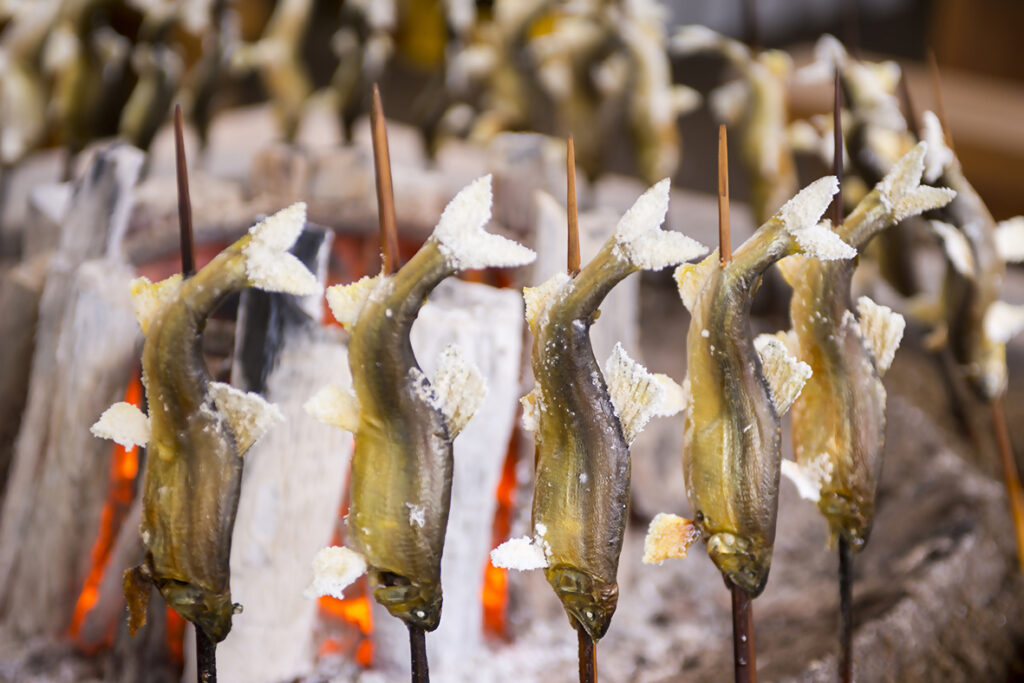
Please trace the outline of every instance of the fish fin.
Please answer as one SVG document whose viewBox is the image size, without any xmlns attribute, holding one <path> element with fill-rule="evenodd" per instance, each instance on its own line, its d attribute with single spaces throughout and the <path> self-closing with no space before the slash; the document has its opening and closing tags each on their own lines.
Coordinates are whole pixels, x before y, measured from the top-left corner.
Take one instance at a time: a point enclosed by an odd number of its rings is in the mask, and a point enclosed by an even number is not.
<svg viewBox="0 0 1024 683">
<path fill-rule="evenodd" d="M 795 288 L 802 278 L 804 269 L 807 262 L 807 257 L 802 255 L 797 254 L 780 259 L 776 264 L 780 273 L 787 284 L 791 287 Z"/>
<path fill-rule="evenodd" d="M 819 502 L 821 493 L 821 482 L 816 478 L 807 473 L 795 460 L 783 459 L 781 462 L 781 474 L 795 485 L 801 498 L 814 502 Z"/>
<path fill-rule="evenodd" d="M 660 564 L 667 559 L 685 559 L 689 547 L 701 537 L 700 531 L 691 521 L 674 514 L 659 513 L 651 520 L 644 542 L 644 551 L 642 560 L 643 564 Z"/>
<path fill-rule="evenodd" d="M 796 83 L 809 85 L 831 83 L 837 68 L 845 65 L 848 59 L 846 49 L 838 39 L 831 35 L 825 33 L 817 42 L 813 50 L 814 60 L 809 64 L 797 70 L 794 77 Z"/>
<path fill-rule="evenodd" d="M 800 345 L 798 336 L 795 329 L 781 330 L 774 333 L 774 337 L 779 340 L 783 347 L 791 356 L 798 357 Z"/>
<path fill-rule="evenodd" d="M 929 224 L 942 241 L 944 251 L 948 260 L 957 272 L 967 278 L 974 279 L 976 274 L 976 268 L 974 255 L 966 235 L 952 224 L 937 220 L 930 220 Z"/>
<path fill-rule="evenodd" d="M 306 204 L 298 202 L 260 221 L 249 230 L 250 241 L 243 247 L 247 277 L 253 286 L 268 291 L 302 295 L 318 294 L 322 289 L 315 275 L 296 257 L 288 252 L 301 233 L 306 223 Z"/>
<path fill-rule="evenodd" d="M 130 635 L 134 636 L 146 623 L 148 606 L 152 582 L 148 572 L 144 566 L 136 566 L 125 571 L 123 575 L 123 587 L 129 615 L 128 624 Z"/>
<path fill-rule="evenodd" d="M 710 107 L 716 119 L 731 126 L 736 125 L 741 121 L 750 101 L 749 88 L 743 80 L 735 80 L 718 87 L 711 91 L 709 98 Z"/>
<path fill-rule="evenodd" d="M 447 421 L 450 436 L 453 440 L 470 420 L 483 402 L 487 393 L 486 381 L 478 368 L 465 357 L 460 347 L 450 344 L 442 352 L 432 383 L 441 403 L 441 410 Z"/>
<path fill-rule="evenodd" d="M 927 151 L 924 157 L 924 177 L 927 182 L 931 183 L 937 180 L 942 174 L 955 161 L 955 154 L 946 142 L 946 136 L 939 118 L 931 111 L 925 111 L 922 115 L 922 138 L 927 145 Z"/>
<path fill-rule="evenodd" d="M 535 287 L 524 287 L 523 294 L 525 303 L 526 319 L 531 331 L 536 334 L 541 325 L 542 320 L 550 306 L 556 301 L 559 294 L 566 285 L 571 282 L 571 278 L 565 273 L 560 271 L 541 284 Z"/>
<path fill-rule="evenodd" d="M 183 276 L 179 273 L 153 284 L 147 277 L 139 277 L 132 281 L 130 290 L 134 312 L 143 335 L 147 334 L 150 323 L 163 308 L 169 302 L 176 298 L 181 289 L 183 282 Z"/>
<path fill-rule="evenodd" d="M 661 230 L 669 205 L 670 180 L 666 178 L 656 184 L 639 197 L 617 224 L 614 236 L 616 254 L 622 257 L 633 267 L 645 270 L 659 270 L 668 266 L 683 263 L 706 254 L 707 248 L 679 232 Z"/>
<path fill-rule="evenodd" d="M 875 360 L 879 375 L 884 375 L 891 365 L 894 355 L 900 344 L 905 328 L 905 320 L 903 316 L 886 306 L 878 304 L 865 295 L 858 299 L 857 305 L 859 317 L 859 325 L 863 339 Z"/>
<path fill-rule="evenodd" d="M 492 180 L 489 174 L 472 182 L 458 193 L 445 208 L 432 235 L 451 267 L 457 270 L 492 267 L 515 267 L 533 262 L 537 256 L 532 250 L 514 241 L 498 235 L 486 232 L 484 228 L 491 218 L 492 194 Z"/>
<path fill-rule="evenodd" d="M 985 336 L 991 341 L 1004 344 L 1024 329 L 1024 306 L 1014 305 L 998 300 L 990 304 L 984 315 L 983 328 Z"/>
<path fill-rule="evenodd" d="M 856 255 L 856 249 L 845 242 L 832 230 L 830 221 L 818 222 L 840 187 L 835 176 L 826 176 L 811 183 L 783 205 L 776 216 L 787 232 L 793 236 L 796 242 L 797 252 L 823 260 L 849 259 Z"/>
<path fill-rule="evenodd" d="M 311 582 L 304 592 L 304 596 L 311 599 L 326 596 L 343 599 L 343 591 L 367 571 L 367 563 L 364 556 L 346 547 L 338 546 L 329 546 L 318 551 L 312 562 L 313 577 Z"/>
<path fill-rule="evenodd" d="M 702 103 L 703 99 L 699 91 L 687 86 L 678 84 L 672 86 L 670 92 L 672 110 L 676 116 L 681 116 L 692 112 L 698 109 Z"/>
<path fill-rule="evenodd" d="M 97 437 L 112 440 L 126 449 L 130 449 L 136 446 L 146 446 L 150 437 L 150 419 L 135 405 L 125 402 L 118 402 L 110 406 L 90 428 L 90 432 Z"/>
<path fill-rule="evenodd" d="M 784 345 L 774 334 L 760 334 L 753 342 L 762 364 L 762 373 L 767 382 L 772 401 L 777 414 L 781 416 L 787 412 L 794 401 L 799 395 L 805 383 L 812 373 L 811 367 L 788 353 Z"/>
<path fill-rule="evenodd" d="M 674 275 L 679 293 L 685 307 L 692 313 L 699 293 L 703 287 L 713 269 L 718 266 L 719 257 L 717 249 L 701 261 L 696 263 L 686 263 L 681 265 L 675 270 Z"/>
<path fill-rule="evenodd" d="M 653 416 L 672 416 L 684 407 L 683 389 L 665 375 L 655 375 L 627 355 L 621 343 L 616 343 L 611 355 L 606 362 L 604 370 L 607 377 L 610 398 L 620 422 L 627 444 L 631 444 Z"/>
<path fill-rule="evenodd" d="M 220 382 L 209 382 L 208 394 L 219 412 L 230 425 L 234 434 L 238 454 L 241 456 L 275 424 L 285 420 L 279 408 L 254 392 L 243 392 L 228 384 Z"/>
<path fill-rule="evenodd" d="M 1001 222 L 996 225 L 995 238 L 998 252 L 1004 261 L 1014 263 L 1024 262 L 1024 216 L 1018 216 Z"/>
<path fill-rule="evenodd" d="M 303 406 L 305 412 L 320 422 L 346 430 L 354 434 L 358 429 L 360 410 L 358 399 L 352 391 L 343 389 L 335 385 L 327 385 L 311 397 Z"/>
<path fill-rule="evenodd" d="M 539 414 L 543 409 L 543 397 L 539 386 L 535 386 L 532 390 L 520 399 L 523 410 L 522 419 L 522 427 L 527 431 L 536 433 L 539 425 Z"/>
<path fill-rule="evenodd" d="M 542 546 L 533 539 L 524 536 L 520 538 L 514 538 L 504 542 L 490 552 L 491 563 L 495 568 L 512 569 L 523 571 L 547 568 L 549 564 L 547 557 Z"/>
<path fill-rule="evenodd" d="M 908 217 L 947 205 L 956 196 L 956 192 L 948 188 L 938 188 L 920 184 L 925 167 L 925 158 L 929 148 L 928 143 L 922 141 L 897 161 L 889 172 L 876 186 L 880 194 L 880 200 L 887 209 L 894 224 Z"/>
<path fill-rule="evenodd" d="M 336 285 L 326 289 L 326 298 L 333 316 L 346 330 L 351 331 L 367 301 L 382 283 L 387 282 L 388 276 L 381 273 L 374 276 L 367 276 L 347 285 Z"/>
<path fill-rule="evenodd" d="M 668 41 L 669 50 L 675 56 L 686 56 L 708 52 L 717 53 L 733 62 L 742 63 L 751 60 L 750 49 L 741 42 L 701 25 L 686 25 L 678 27 Z"/>
</svg>

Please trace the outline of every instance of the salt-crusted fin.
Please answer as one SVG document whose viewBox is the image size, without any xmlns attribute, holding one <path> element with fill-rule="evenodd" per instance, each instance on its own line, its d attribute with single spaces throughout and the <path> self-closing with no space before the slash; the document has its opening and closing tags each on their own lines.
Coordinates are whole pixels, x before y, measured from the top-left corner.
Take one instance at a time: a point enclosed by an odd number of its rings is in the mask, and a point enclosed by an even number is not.
<svg viewBox="0 0 1024 683">
<path fill-rule="evenodd" d="M 308 598 L 315 598 L 326 596 L 342 599 L 344 590 L 367 571 L 367 564 L 365 558 L 360 554 L 346 547 L 332 546 L 321 549 L 315 556 L 312 564 L 313 578 L 311 583 L 304 592 L 304 596 Z"/>
<path fill-rule="evenodd" d="M 150 420 L 137 406 L 124 402 L 119 402 L 110 406 L 90 428 L 91 433 L 98 437 L 112 440 L 127 449 L 137 446 L 145 446 L 148 442 L 150 435 Z"/>
<path fill-rule="evenodd" d="M 781 463 L 781 474 L 791 481 L 796 487 L 800 497 L 813 502 L 817 502 L 820 500 L 821 480 L 812 473 L 804 471 L 796 461 L 783 459 Z"/>
<path fill-rule="evenodd" d="M 908 217 L 945 206 L 956 196 L 956 192 L 948 188 L 939 188 L 919 185 L 924 169 L 924 160 L 930 145 L 922 141 L 900 159 L 880 183 L 876 187 L 880 192 L 881 200 L 889 211 L 894 222 L 899 222 Z"/>
<path fill-rule="evenodd" d="M 255 392 L 243 392 L 226 383 L 218 382 L 210 382 L 208 386 L 209 394 L 219 412 L 231 425 L 239 455 L 243 454 L 276 423 L 284 421 L 284 417 L 278 407 L 268 402 Z"/>
<path fill-rule="evenodd" d="M 320 422 L 337 427 L 353 433 L 357 431 L 360 411 L 358 399 L 351 390 L 345 390 L 335 385 L 326 385 L 305 403 L 303 407 L 307 414 Z"/>
<path fill-rule="evenodd" d="M 301 233 L 306 221 L 306 205 L 300 201 L 266 218 L 249 229 L 251 240 L 243 249 L 246 261 L 246 273 L 253 286 L 264 290 L 299 295 L 310 295 L 321 291 L 316 276 L 306 268 L 298 258 L 288 252 Z"/>
<path fill-rule="evenodd" d="M 818 222 L 839 189 L 838 181 L 835 176 L 826 176 L 811 183 L 783 205 L 777 216 L 787 231 L 795 238 L 801 253 L 824 260 L 848 259 L 856 255 L 856 250 L 841 239 L 832 230 L 829 222 Z"/>
<path fill-rule="evenodd" d="M 942 239 L 944 250 L 949 261 L 958 273 L 968 278 L 974 278 L 976 273 L 976 265 L 972 249 L 966 235 L 953 225 L 939 220 L 931 220 L 929 223 L 937 235 Z"/>
<path fill-rule="evenodd" d="M 684 85 L 676 84 L 671 87 L 670 92 L 672 110 L 677 117 L 691 112 L 699 108 L 702 102 L 702 97 L 699 91 Z"/>
<path fill-rule="evenodd" d="M 985 336 L 991 341 L 999 343 L 1005 343 L 1024 329 L 1024 306 L 1014 305 L 998 300 L 990 304 L 984 315 L 983 326 Z"/>
<path fill-rule="evenodd" d="M 441 402 L 441 410 L 446 418 L 450 437 L 454 439 L 469 421 L 482 403 L 487 393 L 486 381 L 480 372 L 463 354 L 461 348 L 455 345 L 449 345 L 442 351 L 432 384 Z"/>
<path fill-rule="evenodd" d="M 858 299 L 857 303 L 859 318 L 859 325 L 864 341 L 875 359 L 877 368 L 880 375 L 884 375 L 890 366 L 903 335 L 905 327 L 905 320 L 902 315 L 883 305 L 879 305 L 865 295 Z"/>
<path fill-rule="evenodd" d="M 995 236 L 998 252 L 1004 261 L 1015 263 L 1024 262 L 1024 216 L 1017 216 L 997 224 Z"/>
<path fill-rule="evenodd" d="M 388 277 L 382 273 L 371 277 L 366 276 L 349 285 L 337 285 L 330 287 L 326 290 L 326 298 L 334 317 L 345 329 L 350 330 L 358 318 L 360 313 L 371 295 L 381 284 L 387 282 Z"/>
<path fill-rule="evenodd" d="M 925 111 L 922 116 L 923 129 L 922 134 L 923 141 L 927 144 L 927 152 L 924 163 L 925 167 L 924 174 L 925 180 L 930 183 L 938 179 L 954 160 L 956 156 L 946 143 L 946 138 L 939 118 L 931 111 Z"/>
<path fill-rule="evenodd" d="M 542 403 L 543 399 L 540 387 L 537 386 L 519 400 L 523 408 L 522 423 L 523 428 L 530 432 L 537 432 L 539 421 L 539 412 L 543 410 Z"/>
<path fill-rule="evenodd" d="M 783 344 L 774 334 L 760 334 L 754 341 L 754 346 L 760 357 L 762 365 L 762 372 L 768 384 L 770 393 L 776 412 L 780 416 L 784 415 L 799 395 L 805 383 L 812 373 L 810 366 L 790 355 Z"/>
<path fill-rule="evenodd" d="M 122 584 L 126 600 L 128 612 L 128 624 L 130 636 L 134 636 L 138 630 L 146 624 L 149 599 L 153 584 L 146 565 L 140 565 L 126 570 L 123 575 Z"/>
<path fill-rule="evenodd" d="M 667 559 L 682 559 L 686 557 L 688 548 L 700 538 L 700 533 L 696 526 L 689 520 L 673 514 L 659 513 L 651 520 L 644 543 L 644 552 L 642 560 L 644 564 L 660 564 Z"/>
<path fill-rule="evenodd" d="M 512 569 L 522 571 L 547 568 L 549 564 L 543 548 L 532 539 L 526 536 L 519 538 L 513 538 L 501 544 L 490 552 L 491 564 L 497 568 Z"/>
<path fill-rule="evenodd" d="M 718 266 L 719 258 L 717 249 L 699 263 L 687 263 L 679 266 L 675 271 L 674 275 L 680 296 L 685 307 L 692 312 L 698 295 L 712 270 Z"/>
<path fill-rule="evenodd" d="M 805 265 L 808 257 L 797 254 L 782 259 L 777 262 L 777 266 L 785 282 L 792 287 L 796 286 L 802 278 Z"/>
<path fill-rule="evenodd" d="M 542 319 L 546 312 L 555 301 L 560 292 L 572 279 L 564 272 L 558 272 L 546 281 L 535 287 L 524 287 L 523 294 L 525 303 L 526 319 L 531 330 L 536 333 Z"/>
<path fill-rule="evenodd" d="M 644 270 L 659 270 L 667 266 L 685 262 L 705 254 L 707 249 L 682 233 L 659 230 L 668 211 L 670 182 L 667 177 L 647 190 L 621 218 L 615 230 L 616 253 L 622 255 L 631 265 Z"/>
<path fill-rule="evenodd" d="M 748 85 L 739 79 L 713 89 L 709 95 L 709 104 L 717 120 L 724 122 L 730 125 L 736 125 L 742 118 L 749 101 L 749 92 Z"/>
<path fill-rule="evenodd" d="M 130 289 L 135 315 L 143 335 L 148 333 L 149 324 L 166 304 L 176 298 L 181 288 L 183 281 L 183 276 L 179 273 L 153 284 L 147 277 L 140 277 L 133 280 Z"/>
<path fill-rule="evenodd" d="M 846 50 L 840 41 L 831 35 L 825 34 L 817 42 L 814 49 L 814 61 L 798 70 L 795 75 L 795 80 L 800 83 L 808 84 L 821 83 L 830 83 L 834 77 L 836 67 L 845 63 L 847 58 Z"/>
<path fill-rule="evenodd" d="M 501 236 L 485 232 L 484 228 L 490 219 L 492 202 L 491 175 L 488 174 L 474 181 L 458 193 L 445 208 L 432 235 L 451 266 L 457 270 L 491 267 L 510 267 L 528 264 L 536 258 L 536 254 L 526 247 Z"/>
<path fill-rule="evenodd" d="M 785 350 L 792 356 L 798 356 L 799 346 L 799 341 L 795 328 L 788 330 L 780 330 L 774 333 L 774 337 L 779 340 Z"/>
<path fill-rule="evenodd" d="M 654 375 L 639 363 L 628 356 L 620 343 L 616 343 L 611 355 L 606 362 L 605 371 L 610 397 L 621 425 L 627 444 L 632 443 L 653 416 L 670 416 L 682 410 L 684 403 L 682 388 L 665 375 Z"/>
</svg>

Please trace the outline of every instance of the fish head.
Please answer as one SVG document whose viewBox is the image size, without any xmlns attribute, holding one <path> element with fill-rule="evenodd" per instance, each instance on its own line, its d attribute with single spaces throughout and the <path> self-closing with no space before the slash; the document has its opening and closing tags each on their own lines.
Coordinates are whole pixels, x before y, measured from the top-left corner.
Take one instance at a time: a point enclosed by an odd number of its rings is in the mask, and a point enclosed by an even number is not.
<svg viewBox="0 0 1024 683">
<path fill-rule="evenodd" d="M 771 547 L 760 547 L 747 537 L 727 532 L 720 532 L 711 536 L 707 541 L 707 551 L 712 560 L 728 581 L 742 589 L 752 598 L 757 597 L 763 590 L 768 578 L 771 556 Z"/>
<path fill-rule="evenodd" d="M 157 584 L 166 602 L 185 619 L 193 623 L 197 628 L 201 628 L 214 643 L 219 642 L 226 638 L 231 628 L 233 614 L 241 608 L 233 604 L 227 591 L 214 591 L 192 583 L 171 579 L 157 580 Z"/>
<path fill-rule="evenodd" d="M 596 641 L 606 633 L 617 605 L 618 587 L 616 583 L 610 583 L 574 567 L 562 564 L 544 570 L 546 577 L 558 596 L 571 620 L 576 622 Z"/>
<path fill-rule="evenodd" d="M 440 622 L 442 603 L 442 592 L 440 583 L 433 581 L 415 581 L 395 573 L 371 569 L 369 573 L 370 582 L 373 587 L 373 595 L 377 602 L 386 608 L 392 616 L 428 632 L 436 629 Z"/>
<path fill-rule="evenodd" d="M 823 492 L 818 503 L 819 509 L 828 521 L 833 538 L 843 537 L 854 551 L 858 551 L 863 548 L 870 533 L 873 517 L 873 507 L 869 500 L 862 503 L 855 499 L 835 492 Z"/>
</svg>

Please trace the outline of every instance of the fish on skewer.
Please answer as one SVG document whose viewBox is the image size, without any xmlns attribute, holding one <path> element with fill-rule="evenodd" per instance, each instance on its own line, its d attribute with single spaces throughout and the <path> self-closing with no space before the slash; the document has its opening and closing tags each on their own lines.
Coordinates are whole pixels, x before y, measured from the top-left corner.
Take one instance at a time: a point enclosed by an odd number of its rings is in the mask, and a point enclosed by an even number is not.
<svg viewBox="0 0 1024 683">
<path fill-rule="evenodd" d="M 171 607 L 217 643 L 227 636 L 237 606 L 231 602 L 229 566 L 231 535 L 240 492 L 244 453 L 276 422 L 283 419 L 278 409 L 254 393 L 244 393 L 211 378 L 200 348 L 205 320 L 227 296 L 247 287 L 304 295 L 320 291 L 315 277 L 288 251 L 305 225 L 305 204 L 296 204 L 260 222 L 190 278 L 175 275 L 155 284 L 142 277 L 131 283 L 136 315 L 145 338 L 142 357 L 143 377 L 149 408 L 148 416 L 129 403 L 116 403 L 91 427 L 94 435 L 112 439 L 124 446 L 146 446 L 148 454 L 143 486 L 142 538 L 146 553 L 143 564 L 126 572 L 124 581 L 132 634 L 144 624 L 150 583 L 155 584 Z"/>
<path fill-rule="evenodd" d="M 629 445 L 652 417 L 673 415 L 682 408 L 682 388 L 665 375 L 652 374 L 635 361 L 617 344 L 602 371 L 590 344 L 589 329 L 598 314 L 598 306 L 616 284 L 638 270 L 659 270 L 700 256 L 708 250 L 683 234 L 659 230 L 669 206 L 669 180 L 663 180 L 646 192 L 621 219 L 613 236 L 574 278 L 561 272 L 540 286 L 526 289 L 527 321 L 534 337 L 532 365 L 537 385 L 524 399 L 524 426 L 536 435 L 536 468 L 532 514 L 533 537 L 510 540 L 491 553 L 494 565 L 520 569 L 543 568 L 547 579 L 558 596 L 571 622 L 578 623 L 594 641 L 606 633 L 618 599 L 617 570 L 627 516 L 630 474 Z"/>
<path fill-rule="evenodd" d="M 331 385 L 312 397 L 305 409 L 316 418 L 354 433 L 356 445 L 352 460 L 348 538 L 351 548 L 333 547 L 323 549 L 314 560 L 314 580 L 307 594 L 340 596 L 345 587 L 363 573 L 367 573 L 374 596 L 392 615 L 419 629 L 432 632 L 439 624 L 442 604 L 441 561 L 450 502 L 453 464 L 451 443 L 475 412 L 486 392 L 482 376 L 453 345 L 445 350 L 432 381 L 419 367 L 409 340 L 409 332 L 426 297 L 442 280 L 468 268 L 511 267 L 527 264 L 536 257 L 531 250 L 503 237 L 482 230 L 490 218 L 491 178 L 485 175 L 462 190 L 445 209 L 434 232 L 413 258 L 394 274 L 380 274 L 328 290 L 328 301 L 335 317 L 349 333 L 349 357 L 355 393 Z"/>
<path fill-rule="evenodd" d="M 882 380 L 903 335 L 903 316 L 862 296 L 854 307 L 850 293 L 855 261 L 818 261 L 797 256 L 780 261 L 778 266 L 794 291 L 791 301 L 792 332 L 782 334 L 789 349 L 813 371 L 792 407 L 795 461 L 783 460 L 781 472 L 794 481 L 803 497 L 815 501 L 827 520 L 833 540 L 840 537 L 856 552 L 866 544 L 873 523 L 875 496 L 883 458 L 886 392 Z M 927 145 L 921 142 L 893 166 L 890 172 L 860 203 L 857 208 L 834 232 L 860 253 L 875 235 L 909 217 L 947 205 L 957 193 L 949 189 L 919 186 Z M 905 197 L 893 202 L 893 194 Z"/>
</svg>

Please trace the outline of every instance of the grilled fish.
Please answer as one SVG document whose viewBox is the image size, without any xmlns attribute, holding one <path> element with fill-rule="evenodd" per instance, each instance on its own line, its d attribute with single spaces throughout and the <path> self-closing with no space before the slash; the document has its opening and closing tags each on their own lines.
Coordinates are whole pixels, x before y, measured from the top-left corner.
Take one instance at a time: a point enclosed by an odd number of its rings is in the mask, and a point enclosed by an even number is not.
<svg viewBox="0 0 1024 683">
<path fill-rule="evenodd" d="M 534 252 L 512 241 L 482 231 L 490 218 L 491 181 L 488 175 L 465 188 L 448 205 L 432 235 L 411 260 L 393 275 L 382 274 L 328 290 L 328 301 L 335 317 L 350 333 L 349 356 L 355 394 L 329 386 L 307 402 L 307 410 L 318 419 L 354 432 L 356 445 L 352 460 L 348 538 L 352 548 L 326 548 L 314 562 L 316 576 L 308 594 L 338 594 L 366 568 L 375 599 L 397 617 L 428 632 L 437 628 L 441 613 L 441 559 L 449 510 L 453 468 L 452 442 L 475 411 L 486 393 L 482 376 L 453 346 L 445 350 L 433 382 L 420 370 L 409 339 L 410 330 L 427 295 L 444 279 L 467 268 L 520 266 L 534 260 Z"/>
<path fill-rule="evenodd" d="M 247 287 L 297 294 L 312 294 L 320 289 L 315 277 L 293 256 L 287 253 L 305 224 L 305 204 L 296 204 L 262 221 L 188 280 L 177 275 L 155 284 L 142 277 L 131 284 L 136 315 L 145 338 L 141 362 L 150 415 L 127 403 L 114 404 L 92 428 L 93 433 L 129 447 L 134 444 L 147 446 L 141 533 L 146 553 L 144 564 L 125 573 L 125 587 L 133 634 L 144 622 L 150 582 L 158 587 L 168 604 L 218 643 L 228 635 L 235 606 L 231 602 L 229 578 L 231 534 L 239 498 L 244 454 L 282 415 L 256 393 L 244 393 L 211 378 L 201 352 L 201 338 L 206 319 L 228 295 Z"/>
</svg>

